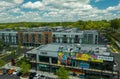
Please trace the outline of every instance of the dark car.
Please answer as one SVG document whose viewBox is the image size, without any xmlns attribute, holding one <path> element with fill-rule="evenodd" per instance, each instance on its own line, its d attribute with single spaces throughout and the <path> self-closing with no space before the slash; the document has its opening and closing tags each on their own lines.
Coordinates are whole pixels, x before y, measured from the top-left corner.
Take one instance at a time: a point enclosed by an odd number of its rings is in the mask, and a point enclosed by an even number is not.
<svg viewBox="0 0 120 79">
<path fill-rule="evenodd" d="M 33 79 L 36 74 L 36 72 L 31 72 L 29 76 L 29 79 Z"/>
<path fill-rule="evenodd" d="M 10 69 L 4 69 L 3 71 L 3 75 L 7 74 L 9 70 Z"/>
<path fill-rule="evenodd" d="M 40 79 L 46 79 L 47 77 L 43 75 L 42 76 L 41 74 Z"/>
<path fill-rule="evenodd" d="M 22 72 L 20 72 L 15 75 L 20 76 L 22 75 Z"/>
</svg>

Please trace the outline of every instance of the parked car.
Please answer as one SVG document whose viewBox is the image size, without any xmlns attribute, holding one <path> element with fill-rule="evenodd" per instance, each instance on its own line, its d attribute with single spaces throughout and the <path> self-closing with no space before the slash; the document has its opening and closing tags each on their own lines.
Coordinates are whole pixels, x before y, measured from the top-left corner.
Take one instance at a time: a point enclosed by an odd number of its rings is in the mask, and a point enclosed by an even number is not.
<svg viewBox="0 0 120 79">
<path fill-rule="evenodd" d="M 36 74 L 33 79 L 39 79 L 41 75 L 40 74 Z"/>
<path fill-rule="evenodd" d="M 20 72 L 16 74 L 18 75 L 16 76 L 21 76 L 22 74 L 22 72 Z"/>
<path fill-rule="evenodd" d="M 3 75 L 7 74 L 9 70 L 10 69 L 4 69 L 3 71 Z"/>
<path fill-rule="evenodd" d="M 46 76 L 42 75 L 41 74 L 40 79 L 46 79 Z"/>
<path fill-rule="evenodd" d="M 20 72 L 16 70 L 11 74 L 16 75 Z"/>
<path fill-rule="evenodd" d="M 15 70 L 16 69 L 13 68 L 9 69 L 8 74 L 12 74 Z"/>
<path fill-rule="evenodd" d="M 22 74 L 23 73 L 18 70 L 15 70 L 12 74 L 14 75 L 21 76 Z"/>
<path fill-rule="evenodd" d="M 33 79 L 36 74 L 36 72 L 31 72 L 29 76 L 29 79 Z"/>
</svg>

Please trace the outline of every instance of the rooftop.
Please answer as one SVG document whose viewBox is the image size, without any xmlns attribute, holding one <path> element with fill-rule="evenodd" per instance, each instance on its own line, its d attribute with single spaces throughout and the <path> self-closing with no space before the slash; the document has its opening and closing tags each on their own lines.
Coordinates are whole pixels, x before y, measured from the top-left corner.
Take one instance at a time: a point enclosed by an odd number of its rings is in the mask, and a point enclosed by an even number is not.
<svg viewBox="0 0 120 79">
<path fill-rule="evenodd" d="M 107 47 L 104 45 L 95 45 L 81 44 L 60 44 L 52 43 L 54 44 L 49 44 L 40 46 L 32 50 L 27 52 L 27 53 L 31 53 L 36 54 L 37 51 L 41 51 L 52 52 L 56 52 L 57 54 L 58 51 L 71 52 L 85 53 L 89 53 L 92 54 L 92 53 L 100 55 L 110 55 L 110 52 L 107 51 Z"/>
</svg>

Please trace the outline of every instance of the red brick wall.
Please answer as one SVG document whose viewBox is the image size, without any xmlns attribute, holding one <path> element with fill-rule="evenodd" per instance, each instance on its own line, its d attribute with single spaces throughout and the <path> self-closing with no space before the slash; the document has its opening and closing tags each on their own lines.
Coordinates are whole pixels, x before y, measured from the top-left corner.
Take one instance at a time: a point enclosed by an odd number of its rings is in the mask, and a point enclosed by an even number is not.
<svg viewBox="0 0 120 79">
<path fill-rule="evenodd" d="M 46 41 L 45 36 L 47 33 L 48 37 L 48 43 L 51 43 L 52 41 L 52 32 L 42 32 L 42 35 L 41 44 L 45 44 L 45 39 Z"/>
</svg>

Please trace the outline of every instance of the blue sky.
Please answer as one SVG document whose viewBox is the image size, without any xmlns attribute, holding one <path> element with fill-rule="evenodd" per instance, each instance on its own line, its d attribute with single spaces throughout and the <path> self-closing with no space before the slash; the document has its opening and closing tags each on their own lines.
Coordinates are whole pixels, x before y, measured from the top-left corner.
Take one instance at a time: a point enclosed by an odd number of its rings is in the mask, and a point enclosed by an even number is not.
<svg viewBox="0 0 120 79">
<path fill-rule="evenodd" d="M 101 20 L 105 19 L 106 20 L 110 20 L 116 18 L 120 18 L 120 0 L 0 0 L 0 21 L 1 23 L 12 22 L 46 22 L 54 22 L 69 21 L 86 20 Z"/>
</svg>

